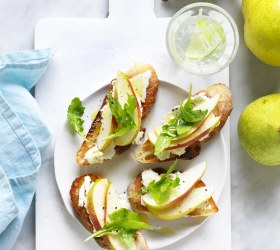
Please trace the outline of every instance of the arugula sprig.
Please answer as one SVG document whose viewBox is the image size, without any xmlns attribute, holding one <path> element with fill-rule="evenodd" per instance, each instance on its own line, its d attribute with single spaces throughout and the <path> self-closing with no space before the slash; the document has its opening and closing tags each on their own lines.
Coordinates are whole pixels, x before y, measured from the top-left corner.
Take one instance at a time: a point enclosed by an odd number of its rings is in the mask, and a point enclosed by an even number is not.
<svg viewBox="0 0 280 250">
<path fill-rule="evenodd" d="M 117 98 L 114 98 L 111 93 L 108 94 L 109 106 L 118 124 L 118 127 L 116 131 L 115 131 L 109 136 L 105 139 L 112 139 L 116 137 L 119 137 L 125 134 L 130 130 L 136 127 L 136 125 L 134 121 L 134 114 L 136 107 L 137 106 L 135 97 L 131 95 L 127 94 L 128 96 L 127 103 L 125 103 L 123 109 Z"/>
<path fill-rule="evenodd" d="M 84 241 L 87 241 L 94 237 L 101 237 L 108 234 L 117 235 L 118 235 L 121 241 L 122 241 L 130 247 L 133 243 L 136 236 L 136 230 L 144 229 L 153 230 L 153 228 L 144 222 L 140 219 L 139 215 L 125 208 L 122 208 L 117 210 L 108 216 L 109 217 L 109 221 L 105 223 L 102 229 L 95 232 L 89 237 Z"/>
<path fill-rule="evenodd" d="M 84 113 L 85 108 L 82 104 L 82 103 L 78 97 L 74 97 L 76 98 L 72 99 L 71 103 L 68 107 L 67 114 L 67 118 L 68 122 L 80 136 L 84 139 L 86 139 L 85 137 L 84 130 L 83 126 L 84 120 L 81 118 Z"/>
<path fill-rule="evenodd" d="M 188 133 L 196 122 L 202 121 L 207 114 L 209 110 L 193 110 L 193 106 L 191 100 L 192 86 L 191 84 L 187 101 L 183 104 L 182 100 L 181 102 L 180 100 L 180 106 L 179 110 L 174 118 L 170 120 L 167 124 L 163 125 L 162 130 L 156 142 L 155 149 L 155 155 L 159 155 L 162 151 L 170 145 L 172 139 L 177 137 L 185 133 Z"/>
<path fill-rule="evenodd" d="M 172 179 L 170 175 L 173 171 L 175 168 L 177 164 L 177 158 L 174 163 L 170 166 L 167 172 L 161 175 L 160 174 L 160 179 L 157 181 L 153 180 L 153 181 L 149 183 L 147 187 L 144 187 L 136 193 L 133 194 L 128 197 L 131 198 L 142 194 L 149 193 L 154 199 L 158 204 L 160 204 L 164 202 L 169 198 L 172 188 L 176 188 L 179 184 L 180 183 L 180 179 L 177 175 L 175 179 Z"/>
</svg>

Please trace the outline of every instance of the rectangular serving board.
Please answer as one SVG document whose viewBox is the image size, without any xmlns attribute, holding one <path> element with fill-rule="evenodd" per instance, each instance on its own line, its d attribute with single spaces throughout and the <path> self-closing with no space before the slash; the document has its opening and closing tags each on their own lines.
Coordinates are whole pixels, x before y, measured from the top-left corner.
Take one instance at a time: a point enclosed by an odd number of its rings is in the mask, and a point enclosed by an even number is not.
<svg viewBox="0 0 280 250">
<path fill-rule="evenodd" d="M 170 18 L 156 18 L 154 14 L 154 2 L 149 0 L 122 0 L 116 1 L 110 0 L 109 5 L 109 14 L 108 18 L 84 19 L 42 19 L 37 23 L 35 31 L 35 49 L 53 47 L 56 51 L 52 59 L 47 73 L 37 86 L 35 90 L 35 95 L 53 135 L 53 141 L 42 157 L 42 166 L 38 182 L 36 198 L 36 249 L 49 249 L 50 241 L 53 249 L 91 249 L 91 245 L 82 242 L 88 234 L 68 213 L 65 208 L 56 185 L 54 173 L 53 154 L 56 139 L 66 118 L 67 107 L 73 97 L 78 96 L 82 99 L 111 81 L 115 76 L 118 70 L 126 70 L 136 62 L 141 61 L 148 62 L 154 66 L 160 79 L 167 81 L 186 89 L 192 82 L 194 91 L 201 89 L 218 82 L 229 84 L 229 72 L 228 68 L 216 74 L 208 76 L 198 76 L 190 75 L 175 66 L 168 55 L 165 45 L 165 33 Z M 206 223 L 190 235 L 173 245 L 174 249 L 189 249 L 193 250 L 204 249 L 231 249 L 231 217 L 230 194 L 230 162 L 229 155 L 230 149 L 229 120 L 222 131 L 225 142 L 228 157 L 226 182 L 222 193 L 218 201 L 219 213 L 208 219 Z M 64 166 L 66 172 L 68 166 Z"/>
</svg>

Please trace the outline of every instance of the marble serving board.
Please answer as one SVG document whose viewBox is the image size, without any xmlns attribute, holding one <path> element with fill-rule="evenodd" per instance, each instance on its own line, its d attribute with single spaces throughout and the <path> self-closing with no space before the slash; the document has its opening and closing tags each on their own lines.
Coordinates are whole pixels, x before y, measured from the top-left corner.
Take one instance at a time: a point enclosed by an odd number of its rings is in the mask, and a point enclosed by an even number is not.
<svg viewBox="0 0 280 250">
<path fill-rule="evenodd" d="M 191 82 L 195 91 L 217 82 L 229 83 L 229 72 L 228 68 L 216 74 L 209 76 L 192 76 L 175 66 L 168 55 L 165 45 L 165 34 L 169 18 L 155 18 L 153 1 L 147 0 L 138 1 L 134 0 L 121 0 L 117 1 L 111 0 L 109 4 L 109 14 L 108 18 L 86 19 L 44 19 L 38 22 L 35 31 L 35 49 L 53 47 L 57 50 L 50 64 L 48 73 L 35 89 L 35 96 L 43 112 L 47 122 L 53 134 L 53 140 L 50 146 L 43 156 L 36 197 L 36 249 L 49 249 L 51 241 L 51 249 L 91 249 L 93 245 L 82 243 L 88 234 L 85 229 L 78 224 L 68 213 L 65 208 L 55 181 L 53 158 L 53 152 L 56 138 L 59 134 L 65 120 L 68 105 L 74 96 L 78 96 L 82 99 L 111 81 L 115 76 L 117 70 L 126 70 L 136 62 L 143 61 L 151 63 L 155 68 L 160 79 L 171 82 L 186 89 Z M 208 219 L 206 223 L 190 235 L 173 245 L 174 249 L 219 249 L 227 250 L 231 248 L 231 230 L 229 144 L 229 121 L 222 132 L 225 141 L 228 158 L 226 182 L 222 193 L 218 201 L 219 213 Z M 64 166 L 66 172 L 68 166 Z"/>
</svg>

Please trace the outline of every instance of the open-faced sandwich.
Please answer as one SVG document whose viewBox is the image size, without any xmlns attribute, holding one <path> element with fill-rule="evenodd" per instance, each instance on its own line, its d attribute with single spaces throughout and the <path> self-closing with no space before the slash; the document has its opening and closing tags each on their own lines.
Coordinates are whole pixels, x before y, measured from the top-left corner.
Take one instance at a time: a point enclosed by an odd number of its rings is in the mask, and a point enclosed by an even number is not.
<svg viewBox="0 0 280 250">
<path fill-rule="evenodd" d="M 125 151 L 134 143 L 139 144 L 141 139 L 144 135 L 144 130 L 141 126 L 141 121 L 150 111 L 156 99 L 156 95 L 158 90 L 158 78 L 154 69 L 151 65 L 142 63 L 137 63 L 125 73 L 119 72 L 116 78 L 110 84 L 107 94 L 104 99 L 100 109 L 92 123 L 91 127 L 87 134 L 85 139 L 78 151 L 76 157 L 77 162 L 80 166 L 97 163 L 101 163 L 105 160 L 109 160 Z"/>
<path fill-rule="evenodd" d="M 200 152 L 201 145 L 218 134 L 227 120 L 232 110 L 232 97 L 231 92 L 227 86 L 219 83 L 202 90 L 191 96 L 191 89 L 187 99 L 182 101 L 169 112 L 163 120 L 161 125 L 153 130 L 148 132 L 148 140 L 138 148 L 135 156 L 138 161 L 145 163 L 147 163 L 173 160 L 178 158 L 183 159 L 191 159 L 197 156 Z"/>
<path fill-rule="evenodd" d="M 173 220 L 188 216 L 208 216 L 216 213 L 218 209 L 212 197 L 214 190 L 212 187 L 206 187 L 204 183 L 201 179 L 205 172 L 206 168 L 206 162 L 203 162 L 190 168 L 183 172 L 175 172 L 173 171 L 176 165 L 175 161 L 166 172 L 163 168 L 149 169 L 145 169 L 142 173 L 132 180 L 128 188 L 128 196 L 134 210 L 144 213 L 147 212 L 160 219 L 165 220 Z"/>
<path fill-rule="evenodd" d="M 70 191 L 72 205 L 74 209 L 83 223 L 91 234 L 91 235 L 87 240 L 94 238 L 101 247 L 107 249 L 112 249 L 125 250 L 129 249 L 140 250 L 145 250 L 149 248 L 140 230 L 143 229 L 152 229 L 150 226 L 140 220 L 139 215 L 123 207 L 117 194 L 111 182 L 107 179 L 95 174 L 89 174 L 78 177 L 73 182 Z"/>
</svg>

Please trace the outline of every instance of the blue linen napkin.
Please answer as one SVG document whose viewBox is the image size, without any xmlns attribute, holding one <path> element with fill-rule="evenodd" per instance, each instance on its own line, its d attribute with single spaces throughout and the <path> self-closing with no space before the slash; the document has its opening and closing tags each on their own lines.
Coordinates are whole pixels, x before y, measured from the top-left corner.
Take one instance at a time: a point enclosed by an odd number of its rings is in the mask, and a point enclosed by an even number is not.
<svg viewBox="0 0 280 250">
<path fill-rule="evenodd" d="M 50 142 L 50 133 L 43 121 L 42 115 L 36 102 L 30 93 L 30 91 L 42 76 L 47 69 L 48 63 L 53 54 L 53 49 L 46 49 L 42 50 L 25 51 L 7 55 L 0 57 L 0 250 L 7 250 L 11 249 L 19 234 L 26 214 L 29 208 L 35 192 L 36 180 L 41 163 L 41 158 L 40 153 L 47 147 Z"/>
</svg>

